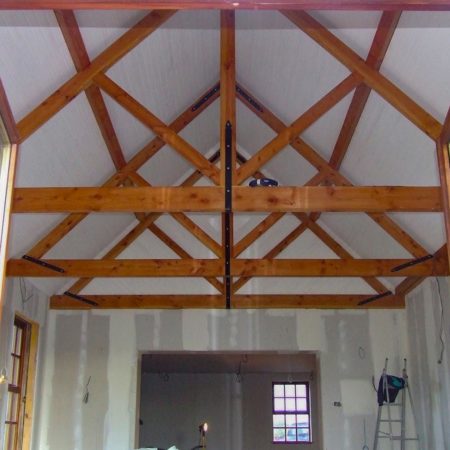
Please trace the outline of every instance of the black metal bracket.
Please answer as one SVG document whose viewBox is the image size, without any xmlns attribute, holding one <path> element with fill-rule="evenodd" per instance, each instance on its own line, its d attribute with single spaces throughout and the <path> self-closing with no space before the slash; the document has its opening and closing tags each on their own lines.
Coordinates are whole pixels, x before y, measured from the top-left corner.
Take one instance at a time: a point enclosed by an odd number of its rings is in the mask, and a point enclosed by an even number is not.
<svg viewBox="0 0 450 450">
<path fill-rule="evenodd" d="M 366 305 L 364 304 L 370 303 L 393 294 L 392 291 L 386 291 L 386 292 L 373 296 L 359 302 L 358 305 L 359 306 Z"/>
<path fill-rule="evenodd" d="M 232 203 L 232 143 L 232 125 L 230 121 L 227 121 L 225 128 L 225 205 L 224 222 L 225 260 L 225 286 L 226 306 L 227 310 L 231 308 L 231 239 Z"/>
<path fill-rule="evenodd" d="M 430 254 L 425 256 L 424 256 L 397 266 L 391 269 L 391 272 L 396 272 L 409 267 L 422 263 L 433 258 L 435 256 Z"/>
<path fill-rule="evenodd" d="M 84 297 L 77 294 L 72 293 L 69 291 L 65 291 L 64 294 L 65 296 L 70 297 L 76 300 L 83 302 L 92 306 L 98 306 L 98 303 L 88 299 Z"/>
<path fill-rule="evenodd" d="M 209 91 L 193 106 L 192 105 L 191 111 L 194 112 L 197 110 L 205 103 L 216 93 L 220 90 L 220 83 L 216 85 Z"/>
<path fill-rule="evenodd" d="M 66 271 L 65 270 L 55 265 L 49 263 L 40 259 L 27 255 L 23 255 L 22 258 L 23 259 L 28 261 L 46 268 L 59 273 L 63 273 Z"/>
<path fill-rule="evenodd" d="M 260 112 L 262 113 L 264 111 L 262 106 L 246 92 L 241 89 L 237 84 L 236 86 L 236 91 L 239 95 L 245 99 L 247 103 L 248 103 L 254 108 Z"/>
</svg>

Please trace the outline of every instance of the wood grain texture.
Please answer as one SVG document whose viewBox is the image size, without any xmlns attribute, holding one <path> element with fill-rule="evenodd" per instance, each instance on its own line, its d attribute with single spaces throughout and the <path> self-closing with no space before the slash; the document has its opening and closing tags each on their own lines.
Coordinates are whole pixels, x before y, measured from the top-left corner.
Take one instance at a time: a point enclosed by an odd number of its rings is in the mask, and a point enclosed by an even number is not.
<svg viewBox="0 0 450 450">
<path fill-rule="evenodd" d="M 219 170 L 212 164 L 197 150 L 157 117 L 130 95 L 110 78 L 103 74 L 95 75 L 95 83 L 104 91 L 137 119 L 149 128 L 188 161 L 198 170 L 217 184 L 219 184 Z"/>
<path fill-rule="evenodd" d="M 19 144 L 19 132 L 15 120 L 13 116 L 7 96 L 0 78 L 0 119 L 3 123 L 6 132 L 8 136 L 8 140 L 10 144 Z"/>
<path fill-rule="evenodd" d="M 50 298 L 50 308 L 63 310 L 104 309 L 225 309 L 223 297 L 219 295 L 84 295 L 85 298 L 98 304 L 98 306 L 92 306 L 63 295 L 55 295 Z M 358 306 L 359 302 L 368 298 L 371 294 L 363 295 L 358 295 L 233 295 L 231 301 L 233 309 L 289 308 L 338 309 L 401 309 L 405 308 L 404 297 L 393 295 L 362 306 Z"/>
<path fill-rule="evenodd" d="M 414 212 L 436 212 L 442 210 L 440 189 L 436 187 L 395 187 L 378 186 L 350 187 L 346 186 L 324 187 L 262 187 L 256 188 L 238 186 L 233 189 L 233 212 L 312 212 L 316 211 L 329 212 L 382 212 L 391 211 Z M 224 211 L 224 188 L 218 187 L 153 187 L 91 188 L 15 188 L 13 195 L 13 213 L 88 212 L 219 212 Z"/>
<path fill-rule="evenodd" d="M 88 67 L 75 75 L 60 87 L 18 123 L 18 128 L 20 141 L 24 140 L 45 123 L 79 94 L 91 84 L 94 77 L 103 71 L 105 71 L 156 30 L 173 15 L 177 11 L 152 11 L 95 58 Z M 56 7 L 53 9 L 61 9 Z"/>
<path fill-rule="evenodd" d="M 351 49 L 317 21 L 304 11 L 283 11 L 284 15 L 350 70 L 359 74 L 367 85 L 376 91 L 395 108 L 425 133 L 434 140 L 438 138 L 442 129 L 442 125 L 432 116 L 421 107 L 390 81 L 376 70 L 371 67 Z"/>
<path fill-rule="evenodd" d="M 220 259 L 124 259 L 112 260 L 108 259 L 96 260 L 79 259 L 73 260 L 68 259 L 44 260 L 48 264 L 55 266 L 63 270 L 62 272 L 54 270 L 24 259 L 11 259 L 7 265 L 7 275 L 15 277 L 21 276 L 44 277 L 212 277 L 224 275 L 224 261 Z M 253 259 L 231 259 L 231 275 L 245 277 L 352 277 L 376 277 L 380 276 L 391 277 L 411 276 L 416 277 L 449 275 L 447 263 L 437 259 L 431 260 L 393 272 L 393 268 L 411 261 L 403 259 Z"/>
<path fill-rule="evenodd" d="M 0 0 L 0 9 L 123 9 L 203 9 L 286 9 L 319 10 L 402 10 L 425 11 L 443 11 L 450 10 L 449 0 L 344 0 L 244 0 L 232 3 L 228 0 Z"/>
</svg>

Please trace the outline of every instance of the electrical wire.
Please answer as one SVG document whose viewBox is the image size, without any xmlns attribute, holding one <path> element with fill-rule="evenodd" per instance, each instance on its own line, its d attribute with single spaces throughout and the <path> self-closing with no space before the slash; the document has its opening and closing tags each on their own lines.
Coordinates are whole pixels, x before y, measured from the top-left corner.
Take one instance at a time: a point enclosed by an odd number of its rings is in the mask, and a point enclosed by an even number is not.
<svg viewBox="0 0 450 450">
<path fill-rule="evenodd" d="M 22 309 L 25 309 L 25 305 L 33 298 L 33 293 L 27 295 L 27 287 L 25 281 L 21 276 L 19 279 L 19 285 L 21 297 L 22 305 Z"/>
<path fill-rule="evenodd" d="M 440 317 L 439 336 L 441 347 L 438 361 L 437 362 L 438 364 L 442 364 L 445 348 L 445 342 L 443 338 L 444 326 L 444 311 L 442 298 L 440 284 L 438 279 L 436 276 L 436 280 L 440 305 Z"/>
</svg>

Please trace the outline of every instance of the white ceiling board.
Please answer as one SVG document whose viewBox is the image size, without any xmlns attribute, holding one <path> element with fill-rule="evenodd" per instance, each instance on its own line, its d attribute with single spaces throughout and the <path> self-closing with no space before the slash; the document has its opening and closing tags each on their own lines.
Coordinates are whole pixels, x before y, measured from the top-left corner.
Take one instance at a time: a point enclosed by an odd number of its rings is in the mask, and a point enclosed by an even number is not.
<svg viewBox="0 0 450 450">
<path fill-rule="evenodd" d="M 219 42 L 218 13 L 214 11 L 183 11 L 176 14 L 159 29 L 112 67 L 107 73 L 128 92 L 162 120 L 168 122 L 174 119 L 179 111 L 187 107 L 208 88 L 219 80 Z M 207 29 L 200 26 L 205 23 L 212 26 Z M 128 69 L 133 66 L 133 70 Z"/>
<path fill-rule="evenodd" d="M 352 254 L 363 258 L 408 258 L 412 256 L 405 250 L 379 226 L 365 214 L 361 213 L 325 213 L 321 215 L 319 223 L 323 223 L 343 240 L 349 247 L 353 249 Z"/>
<path fill-rule="evenodd" d="M 342 172 L 356 185 L 415 185 L 430 186 L 439 185 L 435 145 L 429 138 L 376 93 L 372 91 L 342 166 Z"/>
<path fill-rule="evenodd" d="M 96 186 L 102 184 L 115 171 L 110 156 L 94 119 L 93 114 L 83 92 L 82 93 L 29 138 L 24 143 L 20 148 L 16 181 L 16 185 L 21 187 L 58 186 Z"/>
<path fill-rule="evenodd" d="M 286 294 L 328 294 L 332 295 L 337 293 L 344 294 L 366 294 L 370 295 L 376 292 L 360 278 L 327 278 L 320 277 L 311 278 L 307 277 L 301 278 L 289 277 L 268 277 L 266 278 L 254 278 L 257 290 L 252 293 L 277 294 L 281 293 Z"/>
<path fill-rule="evenodd" d="M 143 295 L 151 293 L 152 295 L 165 294 L 174 295 L 217 294 L 216 289 L 205 280 L 197 277 L 189 278 L 167 277 L 165 278 L 98 278 L 93 281 L 80 293 L 90 295 Z"/>
<path fill-rule="evenodd" d="M 250 11 L 238 13 L 236 20 L 239 28 L 236 33 L 236 61 L 238 77 L 243 86 L 251 87 L 252 93 L 271 109 L 282 120 L 287 124 L 293 121 L 334 87 L 349 74 L 347 69 L 338 62 L 324 50 L 277 12 L 257 12 Z M 240 29 L 242 22 L 251 21 L 259 15 L 269 15 L 271 19 L 282 23 L 278 29 Z"/>
<path fill-rule="evenodd" d="M 8 96 L 12 111 L 17 121 L 22 118 L 39 104 L 75 73 L 75 69 L 52 11 L 0 11 L 0 56 L 1 78 Z"/>
<path fill-rule="evenodd" d="M 379 22 L 382 13 L 378 11 L 327 11 L 311 11 L 310 14 L 323 25 L 336 31 L 343 29 L 347 30 L 358 29 L 375 29 Z"/>
<path fill-rule="evenodd" d="M 12 214 L 11 219 L 8 253 L 10 257 L 20 257 L 25 254 L 42 238 L 66 216 L 59 214 Z"/>
<path fill-rule="evenodd" d="M 119 214 L 100 213 L 96 214 L 90 214 L 54 247 L 47 253 L 46 258 L 63 259 L 87 259 L 94 258 L 103 253 L 104 249 L 109 246 L 122 231 L 135 221 L 134 216 L 130 214 Z"/>
<path fill-rule="evenodd" d="M 394 36 L 380 72 L 387 76 L 411 97 L 430 113 L 435 116 L 438 120 L 443 121 L 450 103 L 450 83 L 448 83 L 448 75 L 450 71 L 449 45 L 450 39 L 450 13 L 443 13 L 447 21 L 447 27 L 431 28 L 426 27 L 418 28 L 406 28 L 401 25 L 404 21 L 408 22 L 409 12 L 404 12 L 400 20 L 400 26 Z"/>
<path fill-rule="evenodd" d="M 413 237 L 419 241 L 428 251 L 433 252 L 437 251 L 445 242 L 445 227 L 443 215 L 440 213 L 390 213 L 389 216 L 395 220 L 399 225 Z"/>
<path fill-rule="evenodd" d="M 118 104 L 118 103 L 106 94 L 102 92 L 115 132 L 121 146 L 122 151 L 126 161 L 128 161 L 140 150 L 155 137 L 154 132 L 139 121 Z"/>
<path fill-rule="evenodd" d="M 85 46 L 92 61 L 100 53 L 142 18 L 147 13 L 144 11 L 120 10 L 77 10 L 76 15 Z"/>
</svg>

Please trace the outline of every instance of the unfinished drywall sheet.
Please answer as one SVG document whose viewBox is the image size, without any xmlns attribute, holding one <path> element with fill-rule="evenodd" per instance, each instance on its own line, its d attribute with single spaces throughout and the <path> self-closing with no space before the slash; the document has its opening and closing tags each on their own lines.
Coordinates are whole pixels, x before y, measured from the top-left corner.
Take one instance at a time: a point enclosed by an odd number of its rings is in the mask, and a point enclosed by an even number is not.
<svg viewBox="0 0 450 450">
<path fill-rule="evenodd" d="M 410 367 L 411 388 L 415 402 L 415 408 L 418 420 L 418 428 L 422 441 L 423 448 L 430 449 L 445 449 L 450 448 L 450 429 L 447 424 L 450 413 L 450 363 L 449 356 L 450 336 L 449 332 L 450 328 L 449 279 L 442 277 L 427 280 L 409 295 L 407 301 L 408 334 L 411 348 Z"/>
<path fill-rule="evenodd" d="M 367 436 L 371 441 L 375 422 L 376 404 L 373 388 L 368 387 L 372 376 L 379 377 L 385 357 L 389 357 L 394 371 L 403 357 L 407 356 L 405 311 L 339 311 L 303 310 L 195 311 L 79 311 L 77 312 L 53 311 L 49 313 L 47 364 L 42 388 L 45 399 L 40 416 L 41 433 L 35 448 L 41 450 L 90 450 L 94 449 L 121 450 L 134 448 L 137 419 L 136 408 L 139 352 L 150 351 L 217 350 L 261 351 L 266 350 L 293 351 L 314 350 L 320 354 L 320 401 L 322 410 L 323 448 L 327 450 L 360 448 L 363 444 L 363 419 L 367 424 Z M 56 394 L 66 397 L 67 408 L 58 408 L 57 415 L 52 413 L 52 402 Z M 89 405 L 82 404 L 86 380 L 95 372 L 98 382 L 91 379 Z M 97 427 L 89 423 L 85 415 L 86 410 L 96 421 Z M 67 374 L 67 369 L 60 368 L 67 362 L 75 373 Z M 67 361 L 68 349 L 73 356 L 74 361 Z M 371 389 L 371 394 L 364 391 L 364 385 Z M 340 402 L 342 406 L 333 406 L 334 402 Z M 82 436 L 87 429 L 89 438 Z M 68 406 L 75 405 L 75 412 Z"/>
</svg>

